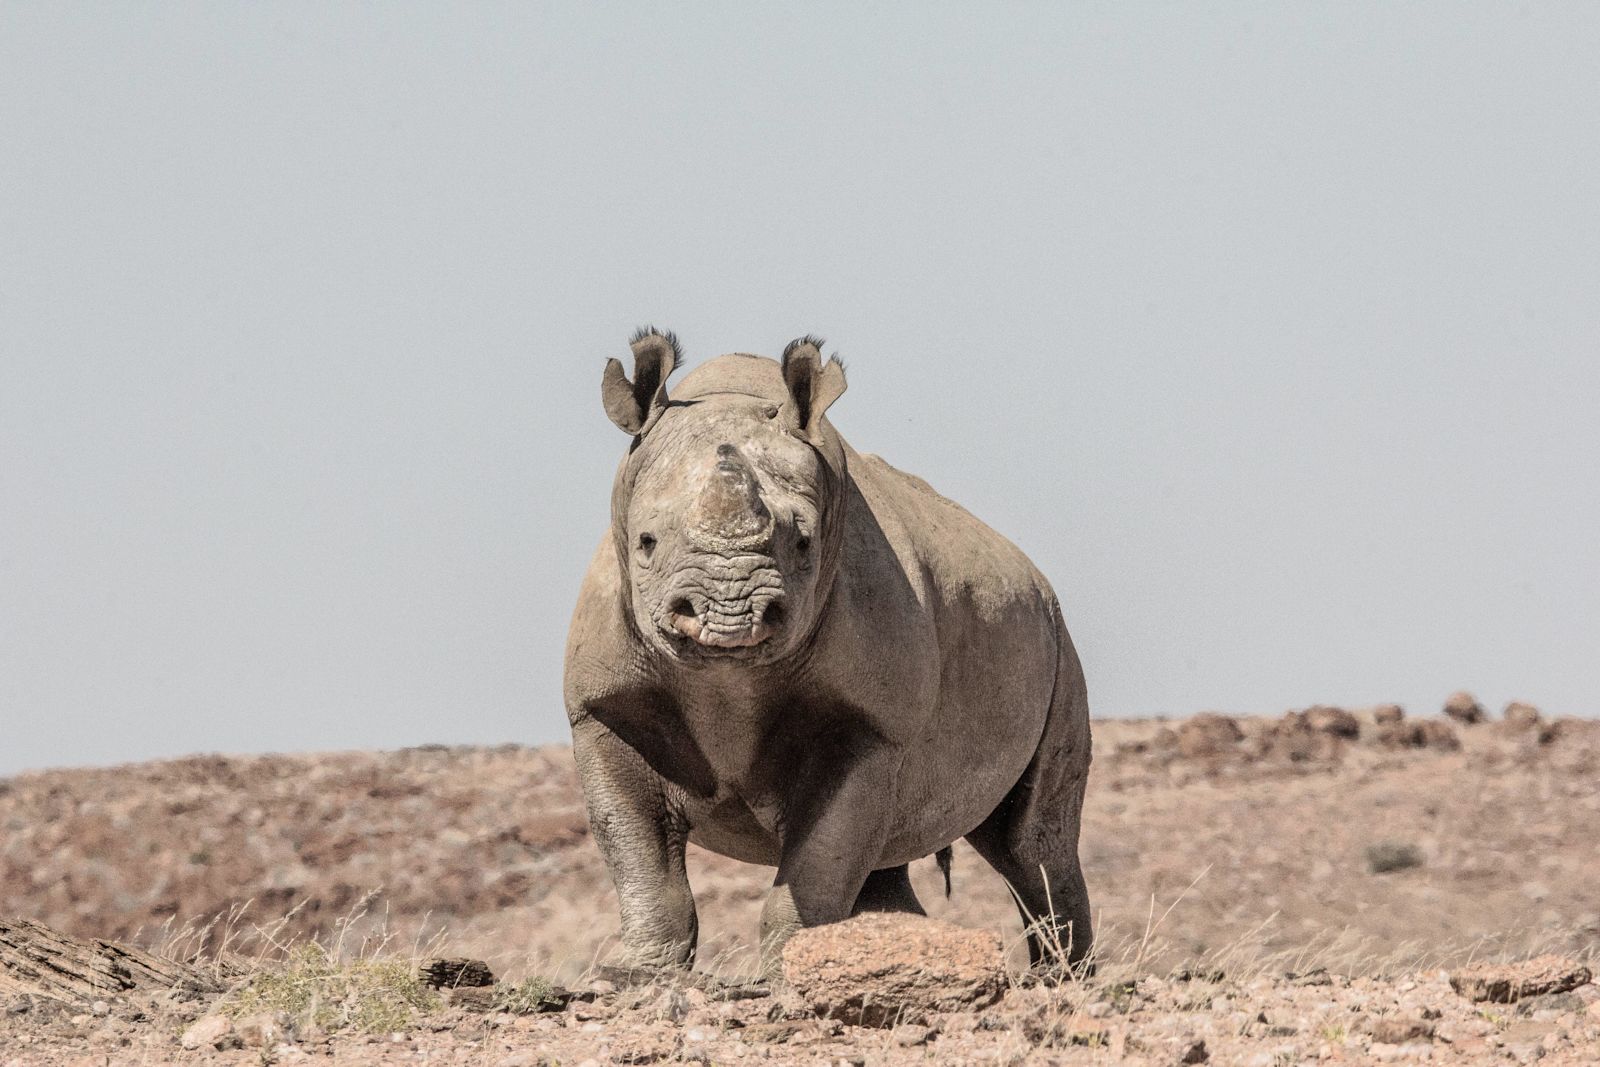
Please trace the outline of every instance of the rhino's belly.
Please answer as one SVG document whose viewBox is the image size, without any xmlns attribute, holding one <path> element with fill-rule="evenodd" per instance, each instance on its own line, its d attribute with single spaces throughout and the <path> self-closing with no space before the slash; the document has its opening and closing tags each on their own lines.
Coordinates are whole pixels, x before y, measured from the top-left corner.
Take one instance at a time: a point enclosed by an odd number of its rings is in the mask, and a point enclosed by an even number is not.
<svg viewBox="0 0 1600 1067">
<path fill-rule="evenodd" d="M 714 852 L 743 862 L 777 866 L 780 854 L 780 841 L 776 833 L 763 825 L 763 820 L 736 796 L 708 800 L 686 799 L 681 803 L 690 828 L 689 839 L 695 844 Z"/>
<path fill-rule="evenodd" d="M 889 834 L 874 867 L 889 867 L 923 858 L 968 833 L 993 812 L 1024 772 L 1035 748 L 1032 743 L 989 745 L 986 752 L 979 738 L 966 738 L 967 744 L 936 745 L 908 752 L 894 795 L 882 797 L 882 809 L 890 818 Z M 745 862 L 777 866 L 782 852 L 776 810 L 757 811 L 730 790 L 708 800 L 684 796 L 678 801 L 690 828 L 689 839 L 700 847 Z M 1033 735 L 1038 727 L 1026 722 L 1007 723 L 1011 737 Z"/>
</svg>

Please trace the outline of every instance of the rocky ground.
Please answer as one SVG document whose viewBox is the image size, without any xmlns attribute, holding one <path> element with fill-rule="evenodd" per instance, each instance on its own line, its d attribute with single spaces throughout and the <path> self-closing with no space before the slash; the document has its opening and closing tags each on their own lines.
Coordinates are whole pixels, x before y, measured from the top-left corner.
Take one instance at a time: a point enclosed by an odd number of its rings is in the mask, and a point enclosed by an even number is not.
<svg viewBox="0 0 1600 1067">
<path fill-rule="evenodd" d="M 38 772 L 0 781 L 0 916 L 25 915 L 72 935 L 124 939 L 217 970 L 217 992 L 143 990 L 66 1000 L 0 990 L 0 1063 L 158 1063 L 185 1057 L 251 1063 L 332 1054 L 341 1062 L 604 1063 L 765 1058 L 780 1062 L 1374 1062 L 1600 1062 L 1600 995 L 1590 983 L 1502 1002 L 1476 1001 L 1452 988 L 1474 961 L 1520 960 L 1549 952 L 1576 974 L 1599 948 L 1600 723 L 1543 720 L 1527 708 L 1489 722 L 1458 700 L 1450 718 L 1407 718 L 1393 709 L 1311 709 L 1276 719 L 1099 722 L 1082 848 L 1102 939 L 1097 977 L 1058 988 L 1031 986 L 1017 969 L 1021 927 L 1004 887 L 970 850 L 958 849 L 950 900 L 931 860 L 914 872 L 931 916 L 992 937 L 1009 956 L 998 1001 L 907 1013 L 894 1027 L 862 1027 L 805 1001 L 798 982 L 776 997 L 748 987 L 757 911 L 771 872 L 697 852 L 690 863 L 702 915 L 704 978 L 689 986 L 600 971 L 617 931 L 613 896 L 588 832 L 568 750 L 430 748 L 314 756 L 208 757 L 108 769 Z M 468 1002 L 415 985 L 415 962 L 439 954 L 484 959 L 513 992 L 550 980 L 574 989 L 546 1003 Z M 314 942 L 331 949 L 325 968 L 292 987 L 320 990 L 321 1005 L 360 1003 L 349 967 L 394 993 L 380 1005 L 322 1019 L 303 1002 L 274 1000 Z M 897 963 L 922 974 L 951 953 Z"/>
</svg>

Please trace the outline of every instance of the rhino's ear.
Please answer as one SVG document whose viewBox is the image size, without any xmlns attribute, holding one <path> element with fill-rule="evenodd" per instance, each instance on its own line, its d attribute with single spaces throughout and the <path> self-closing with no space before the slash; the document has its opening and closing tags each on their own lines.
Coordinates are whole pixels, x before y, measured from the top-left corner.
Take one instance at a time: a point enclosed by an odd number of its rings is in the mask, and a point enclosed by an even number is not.
<svg viewBox="0 0 1600 1067">
<path fill-rule="evenodd" d="M 822 339 L 808 335 L 792 342 L 784 349 L 781 362 L 783 378 L 789 395 L 780 414 L 790 432 L 816 443 L 820 443 L 821 421 L 826 409 L 845 392 L 847 385 L 844 366 L 836 355 L 823 364 L 821 353 Z"/>
<path fill-rule="evenodd" d="M 618 427 L 631 434 L 640 435 L 667 404 L 666 381 L 681 361 L 681 350 L 674 334 L 645 327 L 637 331 L 631 340 L 635 376 L 630 383 L 617 359 L 608 360 L 603 376 L 602 397 L 606 413 Z"/>
</svg>

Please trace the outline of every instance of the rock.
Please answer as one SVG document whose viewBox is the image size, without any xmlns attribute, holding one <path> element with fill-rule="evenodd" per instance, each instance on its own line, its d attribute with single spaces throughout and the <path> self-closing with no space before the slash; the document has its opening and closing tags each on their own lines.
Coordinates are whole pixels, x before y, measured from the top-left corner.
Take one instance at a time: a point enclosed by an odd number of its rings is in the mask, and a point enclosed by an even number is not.
<svg viewBox="0 0 1600 1067">
<path fill-rule="evenodd" d="M 1442 710 L 1446 716 L 1464 725 L 1475 725 L 1485 721 L 1486 715 L 1482 707 L 1471 694 L 1464 691 L 1459 691 L 1449 695 Z"/>
<path fill-rule="evenodd" d="M 1398 721 L 1379 727 L 1376 740 L 1383 746 L 1393 748 L 1428 748 L 1443 751 L 1455 751 L 1461 748 L 1459 739 L 1450 724 L 1437 720 L 1419 720 L 1415 721 Z"/>
<path fill-rule="evenodd" d="M 1537 707 L 1521 701 L 1514 701 L 1506 705 L 1503 714 L 1504 722 L 1507 728 L 1514 731 L 1525 731 L 1537 727 L 1541 721 L 1541 716 Z"/>
<path fill-rule="evenodd" d="M 418 978 L 423 984 L 434 989 L 484 987 L 494 985 L 495 977 L 486 963 L 480 960 L 465 958 L 434 958 L 426 961 L 419 967 Z"/>
<path fill-rule="evenodd" d="M 1523 998 L 1563 992 L 1588 984 L 1593 978 L 1591 970 L 1572 960 L 1553 955 L 1547 955 L 1516 963 L 1506 964 L 1481 963 L 1471 965 L 1449 976 L 1450 985 L 1460 995 L 1477 1002 L 1511 1003 Z"/>
<path fill-rule="evenodd" d="M 488 1012 L 495 1009 L 495 990 L 491 987 L 470 987 L 446 988 L 441 992 L 444 1003 L 451 1007 L 474 1012 Z"/>
<path fill-rule="evenodd" d="M 1183 1042 L 1184 1046 L 1180 1051 L 1177 1060 L 1178 1064 L 1189 1065 L 1206 1063 L 1211 1058 L 1204 1039 L 1196 1039 Z"/>
<path fill-rule="evenodd" d="M 1350 739 L 1358 738 L 1360 733 L 1360 723 L 1353 714 L 1343 709 L 1331 706 L 1317 705 L 1306 710 L 1303 714 L 1304 721 L 1309 728 L 1318 732 Z"/>
<path fill-rule="evenodd" d="M 1379 725 L 1383 725 L 1401 722 L 1404 718 L 1404 709 L 1398 704 L 1383 704 L 1375 707 L 1372 712 L 1374 722 Z"/>
<path fill-rule="evenodd" d="M 1373 1041 L 1381 1044 L 1400 1045 L 1431 1040 L 1436 1030 L 1432 1024 L 1416 1018 L 1390 1016 L 1374 1020 L 1369 1031 Z"/>
<path fill-rule="evenodd" d="M 1243 732 L 1235 719 L 1229 716 L 1209 712 L 1195 715 L 1181 724 L 1176 731 L 1178 750 L 1183 757 L 1191 758 L 1220 755 L 1233 749 L 1244 737 Z"/>
<path fill-rule="evenodd" d="M 926 1026 L 911 1024 L 903 1024 L 894 1028 L 891 1036 L 896 1045 L 907 1048 L 920 1046 L 926 1044 L 934 1038 L 936 1032 Z"/>
<path fill-rule="evenodd" d="M 1421 866 L 1423 862 L 1422 851 L 1414 845 L 1395 842 L 1378 842 L 1366 847 L 1366 854 L 1369 870 L 1374 874 L 1382 874 Z"/>
<path fill-rule="evenodd" d="M 180 1036 L 180 1045 L 187 1050 L 195 1050 L 207 1048 L 222 1050 L 240 1047 L 241 1041 L 235 1033 L 232 1020 L 222 1015 L 208 1015 L 189 1026 Z"/>
<path fill-rule="evenodd" d="M 233 1025 L 238 1039 L 245 1047 L 270 1049 L 292 1040 L 292 1028 L 288 1015 L 281 1013 L 262 1013 L 241 1019 Z"/>
<path fill-rule="evenodd" d="M 927 1013 L 973 1010 L 996 1002 L 1005 990 L 1004 954 L 1000 939 L 994 934 L 908 914 L 870 913 L 839 923 L 806 929 L 796 933 L 783 950 L 783 977 L 817 1014 L 857 1025 L 887 1027 L 907 1022 L 922 1022 Z"/>
</svg>

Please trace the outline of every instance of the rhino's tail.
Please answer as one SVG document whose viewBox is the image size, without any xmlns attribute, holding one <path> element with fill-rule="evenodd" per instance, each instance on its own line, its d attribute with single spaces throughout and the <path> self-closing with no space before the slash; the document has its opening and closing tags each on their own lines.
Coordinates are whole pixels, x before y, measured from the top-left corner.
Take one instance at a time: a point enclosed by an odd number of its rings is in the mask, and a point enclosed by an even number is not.
<svg viewBox="0 0 1600 1067">
<path fill-rule="evenodd" d="M 946 899 L 950 899 L 952 890 L 951 876 L 953 861 L 953 847 L 948 845 L 936 852 L 935 857 L 938 867 L 944 878 Z"/>
</svg>

